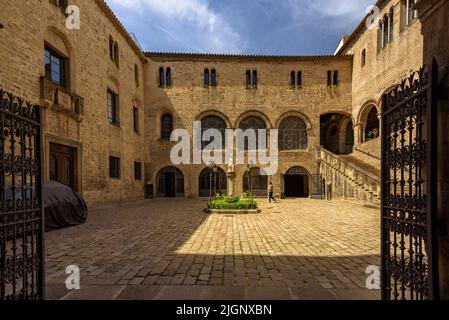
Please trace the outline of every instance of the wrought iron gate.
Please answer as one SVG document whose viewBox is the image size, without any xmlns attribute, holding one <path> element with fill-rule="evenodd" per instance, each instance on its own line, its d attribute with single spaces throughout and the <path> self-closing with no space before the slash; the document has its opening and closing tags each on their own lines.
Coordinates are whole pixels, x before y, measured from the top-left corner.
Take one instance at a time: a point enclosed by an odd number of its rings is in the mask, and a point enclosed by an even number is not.
<svg viewBox="0 0 449 320">
<path fill-rule="evenodd" d="M 10 300 L 27 299 L 32 300 L 43 299 L 44 291 L 44 230 L 42 205 L 41 160 L 41 120 L 40 107 L 30 103 L 5 91 L 0 88 L 0 124 L 1 128 L 0 181 L 0 300 Z"/>
<path fill-rule="evenodd" d="M 387 300 L 415 300 L 438 299 L 438 273 L 436 227 L 435 219 L 436 211 L 436 162 L 437 154 L 436 129 L 437 125 L 436 92 L 438 77 L 438 68 L 435 60 L 431 66 L 425 66 L 383 96 L 382 119 L 382 270 L 382 299 Z"/>
</svg>

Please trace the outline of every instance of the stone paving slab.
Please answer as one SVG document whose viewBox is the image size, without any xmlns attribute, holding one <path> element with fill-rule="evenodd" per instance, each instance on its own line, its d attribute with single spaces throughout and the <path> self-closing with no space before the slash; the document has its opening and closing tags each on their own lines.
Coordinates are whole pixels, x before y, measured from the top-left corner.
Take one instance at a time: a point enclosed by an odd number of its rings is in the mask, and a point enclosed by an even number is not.
<svg viewBox="0 0 449 320">
<path fill-rule="evenodd" d="M 306 199 L 286 200 L 276 204 L 270 204 L 264 200 L 259 201 L 263 213 L 256 215 L 206 215 L 202 210 L 207 202 L 196 199 L 156 199 L 99 207 L 90 210 L 88 222 L 81 226 L 48 233 L 46 239 L 47 295 L 49 299 L 160 299 L 224 299 L 228 297 L 238 299 L 318 299 L 379 299 L 379 293 L 368 291 L 365 287 L 366 276 L 365 271 L 369 265 L 379 265 L 379 210 L 341 201 L 332 202 Z M 64 288 L 66 275 L 65 268 L 70 265 L 77 265 L 81 272 L 81 291 L 69 293 Z"/>
</svg>

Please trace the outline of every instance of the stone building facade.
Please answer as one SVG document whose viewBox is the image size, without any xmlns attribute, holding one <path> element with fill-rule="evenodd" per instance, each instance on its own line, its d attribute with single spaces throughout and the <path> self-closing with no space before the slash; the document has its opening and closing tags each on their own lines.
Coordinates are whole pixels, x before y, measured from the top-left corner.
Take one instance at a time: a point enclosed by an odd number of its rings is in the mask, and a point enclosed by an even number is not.
<svg viewBox="0 0 449 320">
<path fill-rule="evenodd" d="M 380 191 L 379 183 L 380 149 L 379 145 L 381 97 L 384 92 L 430 59 L 433 51 L 439 51 L 440 57 L 448 54 L 430 39 L 430 33 L 439 28 L 447 12 L 447 0 L 436 10 L 426 8 L 422 15 L 428 29 L 423 26 L 421 16 L 415 11 L 424 2 L 408 0 L 378 0 L 381 19 L 373 28 L 367 28 L 365 18 L 350 36 L 345 36 L 334 55 L 310 57 L 294 56 L 254 56 L 158 53 L 142 51 L 103 0 L 67 1 L 80 7 L 81 30 L 66 29 L 65 0 L 0 1 L 0 88 L 43 106 L 44 170 L 45 180 L 55 179 L 69 185 L 82 194 L 89 204 L 164 196 L 194 197 L 207 195 L 210 188 L 206 165 L 172 165 L 169 153 L 174 144 L 169 138 L 172 129 L 184 128 L 192 134 L 192 123 L 197 120 L 220 128 L 254 127 L 285 130 L 281 134 L 288 146 L 280 154 L 278 174 L 265 178 L 253 173 L 249 184 L 246 165 L 236 166 L 234 175 L 227 176 L 228 165 L 221 165 L 217 173 L 218 181 L 214 187 L 217 191 L 241 194 L 250 187 L 260 195 L 265 195 L 268 181 L 273 182 L 276 196 L 317 196 L 324 192 L 333 196 L 377 202 Z"/>
<path fill-rule="evenodd" d="M 193 137 L 193 122 L 213 117 L 223 122 L 225 128 L 232 129 L 244 128 L 241 123 L 248 119 L 259 119 L 263 126 L 255 128 L 282 129 L 282 124 L 285 119 L 296 120 L 304 130 L 305 143 L 297 149 L 292 146 L 290 150 L 280 151 L 278 174 L 267 179 L 255 177 L 253 189 L 258 190 L 259 195 L 266 196 L 268 180 L 272 182 L 277 196 L 285 195 L 285 177 L 290 169 L 300 169 L 307 176 L 306 187 L 297 191 L 299 196 L 309 196 L 312 182 L 308 179 L 319 172 L 316 157 L 320 141 L 320 116 L 328 114 L 337 114 L 349 118 L 351 113 L 351 80 L 352 56 L 302 57 L 227 56 L 217 55 L 146 53 L 149 62 L 145 69 L 146 136 L 151 162 L 147 168 L 148 177 L 155 188 L 156 194 L 164 195 L 161 169 L 172 166 L 169 150 L 177 143 L 161 138 L 161 122 L 164 116 L 169 115 L 173 117 L 173 127 L 187 129 Z M 200 184 L 202 171 L 207 169 L 207 163 L 200 165 L 186 165 L 178 167 L 185 178 L 185 189 L 183 195 L 192 198 L 207 193 L 208 183 Z M 243 194 L 245 188 L 247 165 L 238 165 L 231 187 L 236 194 Z M 172 86 L 160 86 L 160 69 L 171 71 Z M 246 75 L 248 70 L 252 73 L 257 70 L 257 88 L 246 86 Z M 329 70 L 338 71 L 338 84 L 334 86 L 327 85 L 327 75 Z M 214 70 L 216 85 L 205 85 L 204 78 Z M 226 173 L 228 160 L 223 158 L 222 175 Z M 292 86 L 291 79 L 293 71 L 296 84 Z M 301 75 L 301 86 L 298 85 L 298 71 Z M 298 137 L 302 134 L 298 131 Z"/>
<path fill-rule="evenodd" d="M 146 58 L 103 1 L 76 1 L 81 13 L 81 30 L 68 30 L 65 25 L 67 17 L 58 1 L 41 0 L 19 1 L 0 0 L 0 23 L 4 26 L 0 31 L 0 87 L 17 95 L 43 106 L 44 180 L 57 179 L 69 185 L 82 194 L 89 203 L 95 203 L 129 199 L 138 199 L 144 197 L 144 179 L 136 180 L 134 174 L 134 162 L 140 162 L 142 168 L 148 157 L 143 151 L 144 137 L 143 126 L 143 65 Z M 107 93 L 109 89 L 117 94 L 117 124 L 108 121 L 107 106 Z M 109 159 L 112 155 L 120 159 L 119 178 L 111 178 L 109 174 Z M 60 72 L 55 71 L 51 76 L 46 71 L 46 50 L 56 64 L 61 63 Z M 139 123 L 140 131 L 135 133 L 133 122 L 133 107 L 137 107 L 140 113 Z M 111 59 L 109 46 L 111 41 L 115 46 L 118 58 L 117 63 Z M 137 82 L 135 71 L 137 66 Z"/>
</svg>

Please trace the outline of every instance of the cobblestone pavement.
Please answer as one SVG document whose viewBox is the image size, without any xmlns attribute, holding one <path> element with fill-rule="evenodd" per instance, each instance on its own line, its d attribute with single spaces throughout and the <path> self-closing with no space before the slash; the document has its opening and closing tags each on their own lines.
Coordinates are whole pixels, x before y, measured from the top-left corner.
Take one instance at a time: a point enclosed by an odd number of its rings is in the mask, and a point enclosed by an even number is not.
<svg viewBox="0 0 449 320">
<path fill-rule="evenodd" d="M 285 200 L 276 204 L 270 204 L 264 200 L 259 201 L 262 213 L 258 215 L 208 215 L 201 212 L 208 202 L 196 199 L 156 199 L 99 207 L 91 210 L 88 222 L 81 226 L 47 233 L 46 244 L 47 298 L 52 299 L 278 299 L 378 299 L 379 292 L 366 289 L 366 268 L 370 265 L 379 265 L 379 215 L 378 210 L 342 201 L 331 202 L 305 199 Z M 81 270 L 81 290 L 68 292 L 65 287 L 65 267 L 76 264 Z"/>
</svg>

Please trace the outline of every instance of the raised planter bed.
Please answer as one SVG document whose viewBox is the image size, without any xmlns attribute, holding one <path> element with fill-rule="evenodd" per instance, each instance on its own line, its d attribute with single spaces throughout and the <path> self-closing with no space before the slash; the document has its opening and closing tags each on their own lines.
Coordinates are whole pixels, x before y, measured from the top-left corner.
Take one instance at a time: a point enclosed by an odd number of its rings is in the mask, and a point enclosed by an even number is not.
<svg viewBox="0 0 449 320">
<path fill-rule="evenodd" d="M 204 211 L 205 213 L 214 214 L 223 214 L 227 215 L 244 214 L 257 214 L 261 213 L 261 210 L 259 209 L 243 209 L 239 210 L 225 209 L 205 209 Z"/>
<path fill-rule="evenodd" d="M 253 199 L 244 198 L 242 199 L 239 197 L 229 197 L 217 195 L 214 200 L 211 200 L 208 205 L 208 208 L 203 211 L 211 214 L 257 214 L 262 211 L 257 207 L 257 202 Z"/>
</svg>

